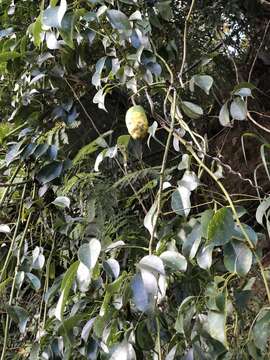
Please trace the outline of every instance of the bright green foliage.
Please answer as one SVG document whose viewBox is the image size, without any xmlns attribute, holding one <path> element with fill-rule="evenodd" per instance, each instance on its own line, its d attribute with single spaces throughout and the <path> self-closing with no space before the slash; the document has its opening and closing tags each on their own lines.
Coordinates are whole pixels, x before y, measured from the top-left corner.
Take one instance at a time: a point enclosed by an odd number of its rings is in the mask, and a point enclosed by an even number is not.
<svg viewBox="0 0 270 360">
<path fill-rule="evenodd" d="M 263 17 L 264 4 L 244 1 L 196 1 L 74 0 L 12 1 L 0 1 L 0 292 L 1 301 L 0 359 L 15 359 L 164 360 L 197 360 L 268 359 L 270 351 L 269 273 L 262 239 L 269 234 L 269 195 L 258 183 L 257 170 L 262 168 L 269 178 L 269 144 L 262 136 L 248 132 L 241 134 L 243 150 L 245 137 L 260 139 L 261 163 L 254 165 L 254 181 L 243 177 L 216 155 L 213 140 L 230 127 L 241 128 L 251 116 L 254 101 L 263 91 L 252 84 L 253 59 L 268 60 L 265 53 L 249 53 L 250 48 L 262 49 L 261 38 L 252 43 L 253 30 L 262 22 L 250 19 L 250 14 Z M 141 140 L 142 136 L 129 136 L 125 123 L 125 112 L 132 107 L 143 110 L 144 121 L 149 120 L 148 140 Z M 233 177 L 256 190 L 256 194 L 229 194 L 235 190 L 226 189 L 226 181 Z M 232 75 L 238 65 L 246 62 L 247 55 L 253 56 L 251 72 Z"/>
</svg>

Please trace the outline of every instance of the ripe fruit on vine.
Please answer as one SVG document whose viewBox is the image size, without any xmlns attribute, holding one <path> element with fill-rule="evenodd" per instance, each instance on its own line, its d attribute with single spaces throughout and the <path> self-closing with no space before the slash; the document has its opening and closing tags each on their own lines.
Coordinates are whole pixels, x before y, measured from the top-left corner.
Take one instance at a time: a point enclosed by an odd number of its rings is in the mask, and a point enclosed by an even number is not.
<svg viewBox="0 0 270 360">
<path fill-rule="evenodd" d="M 138 139 L 142 139 L 147 135 L 148 129 L 148 122 L 146 114 L 142 106 L 136 105 L 128 109 L 125 120 L 126 120 L 126 124 L 128 131 L 132 138 L 136 140 Z"/>
</svg>

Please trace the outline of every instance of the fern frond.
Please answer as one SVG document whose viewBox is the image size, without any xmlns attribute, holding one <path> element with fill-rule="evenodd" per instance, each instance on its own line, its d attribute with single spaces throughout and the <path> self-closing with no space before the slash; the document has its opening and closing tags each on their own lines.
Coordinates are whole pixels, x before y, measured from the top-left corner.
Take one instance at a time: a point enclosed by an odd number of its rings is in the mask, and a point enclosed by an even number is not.
<svg viewBox="0 0 270 360">
<path fill-rule="evenodd" d="M 160 168 L 161 167 L 158 166 L 154 167 L 137 170 L 124 176 L 113 184 L 112 188 L 118 188 L 118 187 L 122 188 L 127 186 L 131 183 L 135 183 L 139 178 L 140 180 L 146 178 L 146 177 L 154 179 L 158 177 L 159 175 L 159 170 Z"/>
<path fill-rule="evenodd" d="M 112 131 L 108 131 L 93 141 L 81 148 L 73 160 L 73 164 L 75 165 L 82 161 L 85 157 L 95 152 L 99 147 L 103 147 L 103 148 L 107 147 L 107 143 L 105 142 L 104 138 L 108 136 L 112 133 Z"/>
</svg>

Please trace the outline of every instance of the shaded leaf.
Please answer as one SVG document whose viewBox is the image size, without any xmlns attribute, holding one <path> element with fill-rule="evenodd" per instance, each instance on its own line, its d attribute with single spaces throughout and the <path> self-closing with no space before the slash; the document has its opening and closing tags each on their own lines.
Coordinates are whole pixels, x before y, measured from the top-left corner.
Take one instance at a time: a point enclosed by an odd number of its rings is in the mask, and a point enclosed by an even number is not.
<svg viewBox="0 0 270 360">
<path fill-rule="evenodd" d="M 249 271 L 251 267 L 252 263 L 252 253 L 251 251 L 246 244 L 240 241 L 232 240 L 232 241 L 224 246 L 224 265 L 226 266 L 227 270 L 231 272 L 232 273 L 236 273 L 241 276 L 245 276 Z"/>
<path fill-rule="evenodd" d="M 29 319 L 29 316 L 26 310 L 19 306 L 12 306 L 8 305 L 6 306 L 7 312 L 13 321 L 17 323 L 19 328 L 20 332 L 23 333 L 25 332 L 27 323 Z"/>
<path fill-rule="evenodd" d="M 107 16 L 111 24 L 115 29 L 120 30 L 129 30 L 131 29 L 131 25 L 127 16 L 122 12 L 121 11 L 112 9 L 107 11 Z"/>
<path fill-rule="evenodd" d="M 61 162 L 56 161 L 52 162 L 42 168 L 41 169 L 36 176 L 37 180 L 42 184 L 45 184 L 52 181 L 60 176 L 62 172 L 63 168 L 63 166 L 62 162 Z"/>
<path fill-rule="evenodd" d="M 196 119 L 203 115 L 203 109 L 199 106 L 191 102 L 186 101 L 182 101 L 181 105 L 182 109 L 187 116 L 193 119 Z"/>
</svg>

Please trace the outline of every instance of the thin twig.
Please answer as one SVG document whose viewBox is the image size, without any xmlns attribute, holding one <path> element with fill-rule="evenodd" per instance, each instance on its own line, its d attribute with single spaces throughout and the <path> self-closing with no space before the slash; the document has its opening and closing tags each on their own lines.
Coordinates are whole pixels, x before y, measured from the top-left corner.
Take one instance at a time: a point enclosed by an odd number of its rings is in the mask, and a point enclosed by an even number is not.
<svg viewBox="0 0 270 360">
<path fill-rule="evenodd" d="M 188 23 L 195 3 L 195 0 L 192 0 L 192 2 L 187 16 L 185 20 L 184 30 L 183 41 L 183 54 L 181 66 L 179 74 L 179 78 L 181 86 L 184 87 L 182 78 L 185 64 L 186 60 L 187 50 L 187 33 Z"/>
<path fill-rule="evenodd" d="M 161 202 L 164 178 L 169 148 L 171 141 L 172 136 L 174 129 L 175 118 L 176 106 L 176 91 L 174 88 L 173 103 L 172 101 L 171 114 L 171 122 L 169 132 L 167 139 L 166 146 L 164 152 L 161 170 L 160 175 L 159 185 L 159 189 L 157 195 L 157 208 L 153 223 L 153 227 L 150 240 L 149 243 L 149 254 L 153 253 L 152 252 L 152 246 L 155 234 L 155 232 L 157 225 L 158 218 L 160 214 L 161 210 Z M 167 91 L 170 92 L 171 88 Z"/>
<path fill-rule="evenodd" d="M 182 144 L 190 153 L 197 162 L 210 176 L 220 188 L 224 195 L 229 205 L 236 220 L 236 222 L 240 229 L 259 266 L 260 272 L 263 280 L 269 303 L 270 303 L 270 290 L 264 269 L 259 257 L 254 246 L 240 220 L 237 211 L 229 194 L 223 185 L 215 175 L 204 163 L 198 156 L 192 147 L 190 143 L 189 143 L 181 137 L 175 132 L 174 134 L 179 140 Z M 164 125 L 164 129 L 166 129 L 170 133 L 171 129 Z"/>
<path fill-rule="evenodd" d="M 249 83 L 251 80 L 251 78 L 254 67 L 258 57 L 260 51 L 262 47 L 268 31 L 270 23 L 270 20 L 269 20 L 266 26 L 263 37 L 259 46 L 256 52 L 256 55 L 255 56 L 249 72 L 248 81 Z"/>
</svg>

